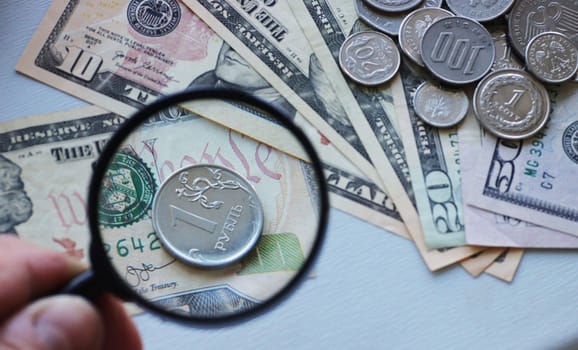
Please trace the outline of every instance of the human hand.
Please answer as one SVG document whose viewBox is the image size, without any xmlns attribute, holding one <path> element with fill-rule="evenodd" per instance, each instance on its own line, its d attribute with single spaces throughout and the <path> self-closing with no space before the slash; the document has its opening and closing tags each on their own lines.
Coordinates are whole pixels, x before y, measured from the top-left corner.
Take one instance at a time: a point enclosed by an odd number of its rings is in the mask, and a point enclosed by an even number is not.
<svg viewBox="0 0 578 350">
<path fill-rule="evenodd" d="M 131 319 L 125 312 L 121 302 L 110 295 L 104 295 L 98 299 L 94 305 L 81 297 L 64 295 L 43 297 L 64 285 L 71 279 L 86 269 L 84 265 L 66 255 L 36 247 L 10 235 L 0 235 L 0 349 L 57 349 L 61 350 L 72 349 L 142 349 L 142 344 L 139 335 Z"/>
</svg>

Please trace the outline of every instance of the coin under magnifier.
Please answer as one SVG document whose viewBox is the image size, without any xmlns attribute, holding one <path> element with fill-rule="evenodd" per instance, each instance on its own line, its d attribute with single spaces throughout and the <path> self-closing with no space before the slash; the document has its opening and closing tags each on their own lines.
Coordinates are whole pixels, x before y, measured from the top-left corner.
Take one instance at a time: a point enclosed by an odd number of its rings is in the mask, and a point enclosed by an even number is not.
<svg viewBox="0 0 578 350">
<path fill-rule="evenodd" d="M 169 253 L 181 261 L 198 267 L 213 268 L 227 267 L 245 257 L 253 248 L 258 241 L 262 232 L 264 216 L 262 206 L 252 186 L 240 175 L 224 167 L 213 165 L 194 165 L 178 170 L 165 180 L 161 186 L 154 200 L 152 216 L 154 228 L 163 245 Z"/>
</svg>

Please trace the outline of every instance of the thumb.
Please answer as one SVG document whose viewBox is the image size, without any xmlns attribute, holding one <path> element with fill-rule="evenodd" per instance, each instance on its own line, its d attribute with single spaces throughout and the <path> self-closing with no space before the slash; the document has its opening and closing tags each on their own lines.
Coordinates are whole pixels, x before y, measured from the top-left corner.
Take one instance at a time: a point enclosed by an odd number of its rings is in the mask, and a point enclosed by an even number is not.
<svg viewBox="0 0 578 350">
<path fill-rule="evenodd" d="M 39 300 L 21 310 L 0 326 L 0 348 L 21 349 L 36 349 L 40 350 L 57 349 L 63 350 L 72 349 L 100 349 L 103 343 L 104 331 L 102 321 L 96 310 L 88 301 L 76 296 L 56 296 Z"/>
</svg>

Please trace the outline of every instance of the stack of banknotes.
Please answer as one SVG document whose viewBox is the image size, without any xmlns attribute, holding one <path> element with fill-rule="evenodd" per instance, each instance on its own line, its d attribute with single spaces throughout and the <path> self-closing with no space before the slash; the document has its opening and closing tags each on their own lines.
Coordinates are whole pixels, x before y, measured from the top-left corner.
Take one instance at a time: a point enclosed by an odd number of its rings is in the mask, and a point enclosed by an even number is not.
<svg viewBox="0 0 578 350">
<path fill-rule="evenodd" d="M 351 34 L 372 29 L 359 15 L 359 1 L 350 0 L 54 0 L 17 66 L 17 71 L 93 104 L 94 106 L 16 120 L 1 125 L 0 150 L 2 207 L 8 208 L 0 219 L 0 232 L 10 232 L 79 257 L 85 257 L 89 237 L 86 225 L 86 191 L 92 164 L 115 128 L 140 107 L 162 96 L 196 86 L 229 86 L 242 88 L 287 110 L 310 137 L 323 161 L 333 207 L 414 242 L 427 267 L 433 272 L 460 263 L 473 277 L 485 272 L 505 281 L 512 281 L 526 248 L 578 248 L 578 104 L 578 84 L 547 85 L 551 106 L 550 121 L 537 135 L 521 140 L 502 140 L 483 130 L 471 109 L 459 125 L 441 129 L 422 122 L 413 109 L 413 96 L 418 86 L 432 78 L 403 55 L 398 73 L 388 83 L 367 87 L 348 78 L 338 63 L 341 45 Z M 535 25 L 578 11 L 536 0 Z M 202 116 L 235 129 L 243 122 L 226 120 L 227 114 L 216 112 Z M 493 36 L 504 54 L 509 53 L 504 29 Z M 62 176 L 47 183 L 45 175 L 29 169 L 52 169 Z M 198 158 L 210 162 L 219 162 L 219 154 L 199 150 Z M 58 228 L 53 235 L 45 235 L 46 226 Z M 471 96 L 475 85 L 462 88 Z"/>
</svg>

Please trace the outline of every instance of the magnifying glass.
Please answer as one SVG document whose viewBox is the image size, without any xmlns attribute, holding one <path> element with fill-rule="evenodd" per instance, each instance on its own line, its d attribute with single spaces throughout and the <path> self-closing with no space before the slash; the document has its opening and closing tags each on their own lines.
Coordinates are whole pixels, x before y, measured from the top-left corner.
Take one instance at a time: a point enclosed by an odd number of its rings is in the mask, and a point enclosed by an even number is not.
<svg viewBox="0 0 578 350">
<path fill-rule="evenodd" d="M 168 318 L 203 324 L 236 320 L 256 315 L 280 301 L 306 277 L 323 241 L 329 208 L 328 194 L 320 160 L 306 136 L 292 121 L 292 117 L 276 107 L 242 91 L 216 88 L 197 88 L 163 98 L 147 106 L 126 121 L 108 141 L 95 166 L 89 189 L 88 215 L 91 234 L 90 257 L 92 269 L 76 278 L 64 290 L 94 298 L 103 292 L 111 292 L 146 309 Z"/>
</svg>

